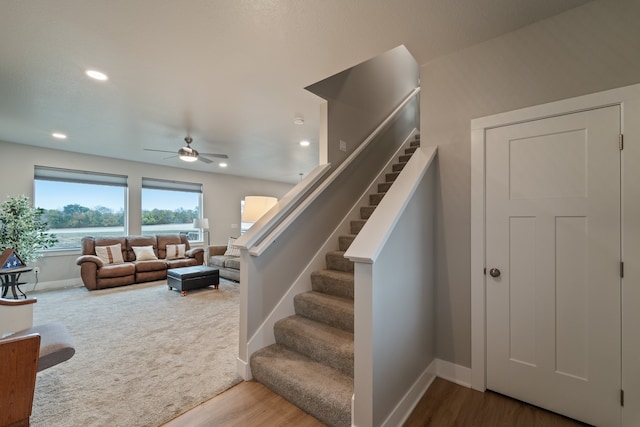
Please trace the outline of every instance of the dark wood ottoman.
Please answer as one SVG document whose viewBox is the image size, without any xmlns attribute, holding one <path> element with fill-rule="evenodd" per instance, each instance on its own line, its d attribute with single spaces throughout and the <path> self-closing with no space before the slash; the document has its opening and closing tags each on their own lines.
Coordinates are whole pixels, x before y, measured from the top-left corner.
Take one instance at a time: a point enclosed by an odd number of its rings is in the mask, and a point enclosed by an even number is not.
<svg viewBox="0 0 640 427">
<path fill-rule="evenodd" d="M 167 270 L 167 283 L 169 290 L 174 289 L 181 291 L 182 296 L 186 296 L 187 291 L 189 290 L 207 287 L 213 285 L 215 289 L 218 289 L 219 283 L 219 270 L 215 268 L 204 266 L 191 266 L 187 267 L 175 268 Z"/>
</svg>

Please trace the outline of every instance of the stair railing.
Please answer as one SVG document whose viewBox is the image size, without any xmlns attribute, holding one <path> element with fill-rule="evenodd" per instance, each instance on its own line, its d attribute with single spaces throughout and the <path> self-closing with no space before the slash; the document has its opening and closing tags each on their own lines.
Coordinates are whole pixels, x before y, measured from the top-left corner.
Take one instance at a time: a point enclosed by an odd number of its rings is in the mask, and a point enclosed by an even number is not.
<svg viewBox="0 0 640 427">
<path fill-rule="evenodd" d="M 309 205 L 333 183 L 338 176 L 352 164 L 355 160 L 397 116 L 410 101 L 419 94 L 420 88 L 416 87 L 409 94 L 340 165 L 326 178 L 325 174 L 332 168 L 330 163 L 318 166 L 304 179 L 288 193 L 268 212 L 235 242 L 235 246 L 241 249 L 247 249 L 252 256 L 259 256 L 275 241 L 279 238 L 282 232 L 290 226 Z"/>
<path fill-rule="evenodd" d="M 352 425 L 401 426 L 435 377 L 433 366 L 435 358 L 435 224 L 436 170 L 434 166 L 437 146 L 418 148 L 346 252 L 344 256 L 354 262 L 355 321 L 354 340 L 354 391 L 352 415 Z"/>
</svg>

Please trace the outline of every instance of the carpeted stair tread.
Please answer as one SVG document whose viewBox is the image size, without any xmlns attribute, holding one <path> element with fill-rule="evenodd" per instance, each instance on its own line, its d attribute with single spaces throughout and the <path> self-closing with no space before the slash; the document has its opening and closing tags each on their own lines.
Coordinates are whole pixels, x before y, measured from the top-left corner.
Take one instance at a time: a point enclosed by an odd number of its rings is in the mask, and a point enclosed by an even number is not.
<svg viewBox="0 0 640 427">
<path fill-rule="evenodd" d="M 370 194 L 369 197 L 369 204 L 373 206 L 375 206 L 379 205 L 385 194 L 385 192 L 381 192 L 379 193 Z"/>
<path fill-rule="evenodd" d="M 412 154 L 416 151 L 418 147 L 416 146 L 412 146 L 408 148 L 407 148 L 404 150 L 405 154 Z"/>
<path fill-rule="evenodd" d="M 279 320 L 274 327 L 274 333 L 276 342 L 313 360 L 324 364 L 338 370 L 346 375 L 353 376 L 354 337 L 352 333 L 300 316 L 296 315 Z"/>
<path fill-rule="evenodd" d="M 325 256 L 327 269 L 343 271 L 348 272 L 354 272 L 354 262 L 344 257 L 345 251 L 330 251 Z"/>
<path fill-rule="evenodd" d="M 418 139 L 410 142 L 410 147 L 419 147 L 420 145 L 420 140 Z"/>
<path fill-rule="evenodd" d="M 338 237 L 339 245 L 339 250 L 342 251 L 346 251 L 354 240 L 355 240 L 356 236 L 355 234 L 349 234 L 347 235 L 341 235 Z"/>
<path fill-rule="evenodd" d="M 390 188 L 392 184 L 392 182 L 385 182 L 383 183 L 379 183 L 378 186 L 378 192 L 381 193 L 386 193 Z"/>
<path fill-rule="evenodd" d="M 392 171 L 395 172 L 399 172 L 403 170 L 406 165 L 406 163 L 398 163 L 392 165 Z"/>
<path fill-rule="evenodd" d="M 312 290 L 318 292 L 345 298 L 353 299 L 354 295 L 354 277 L 353 273 L 325 269 L 312 272 L 311 277 Z"/>
<path fill-rule="evenodd" d="M 328 325 L 337 328 L 353 333 L 354 329 L 354 303 L 352 299 L 331 295 L 313 291 L 297 294 L 294 298 L 294 309 L 296 314 Z"/>
<path fill-rule="evenodd" d="M 352 234 L 356 234 L 357 235 L 365 224 L 367 220 L 352 220 L 350 223 L 350 230 Z"/>
<path fill-rule="evenodd" d="M 351 422 L 351 400 L 353 393 L 353 378 L 343 374 L 336 370 L 308 358 L 281 345 L 273 344 L 254 353 L 251 358 L 250 364 L 254 378 L 279 395 L 320 420 L 330 426 L 349 426 Z"/>
<path fill-rule="evenodd" d="M 369 219 L 371 215 L 372 215 L 376 208 L 376 206 L 362 206 L 361 208 L 360 206 L 360 211 L 361 219 Z"/>
<path fill-rule="evenodd" d="M 392 172 L 390 173 L 386 173 L 385 176 L 385 181 L 388 182 L 394 182 L 398 176 L 399 174 L 399 172 Z"/>
<path fill-rule="evenodd" d="M 399 158 L 399 162 L 402 163 L 407 163 L 410 159 L 412 155 L 410 154 L 408 155 L 401 155 Z"/>
</svg>

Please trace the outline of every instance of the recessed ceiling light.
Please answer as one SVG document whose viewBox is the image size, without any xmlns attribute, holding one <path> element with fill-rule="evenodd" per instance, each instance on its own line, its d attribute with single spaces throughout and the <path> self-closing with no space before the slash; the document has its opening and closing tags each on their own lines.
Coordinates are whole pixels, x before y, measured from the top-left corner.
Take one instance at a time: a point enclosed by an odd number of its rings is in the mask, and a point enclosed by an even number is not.
<svg viewBox="0 0 640 427">
<path fill-rule="evenodd" d="M 84 73 L 86 73 L 86 75 L 96 80 L 103 81 L 104 81 L 108 80 L 108 76 L 105 74 L 99 71 L 95 70 L 88 70 Z"/>
<path fill-rule="evenodd" d="M 53 138 L 60 139 L 62 140 L 67 139 L 67 135 L 62 133 L 56 132 L 55 132 L 51 134 Z"/>
<path fill-rule="evenodd" d="M 309 146 L 310 144 L 311 143 L 307 140 L 303 140 L 299 142 L 300 146 L 305 147 Z"/>
<path fill-rule="evenodd" d="M 226 168 L 228 166 L 227 163 L 219 163 L 219 167 L 224 168 Z"/>
<path fill-rule="evenodd" d="M 296 116 L 294 119 L 294 124 L 299 125 L 305 124 L 304 123 L 304 117 L 300 116 Z"/>
</svg>

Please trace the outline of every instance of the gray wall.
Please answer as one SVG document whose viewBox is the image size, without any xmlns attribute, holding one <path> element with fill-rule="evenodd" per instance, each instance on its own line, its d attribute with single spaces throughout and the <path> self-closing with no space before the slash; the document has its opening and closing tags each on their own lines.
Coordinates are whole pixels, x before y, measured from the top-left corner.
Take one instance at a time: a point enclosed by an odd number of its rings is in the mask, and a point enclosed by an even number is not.
<svg viewBox="0 0 640 427">
<path fill-rule="evenodd" d="M 211 244 L 226 245 L 229 236 L 240 236 L 240 201 L 247 195 L 263 195 L 281 197 L 293 187 L 289 184 L 226 175 L 200 172 L 149 164 L 40 148 L 26 145 L 0 142 L 0 158 L 2 162 L 0 169 L 0 200 L 4 201 L 6 196 L 24 194 L 33 199 L 34 181 L 33 183 L 34 165 L 128 175 L 129 179 L 129 234 L 140 234 L 141 211 L 140 200 L 142 177 L 157 178 L 188 182 L 202 183 L 204 188 L 203 207 L 204 217 L 209 218 L 211 237 Z M 79 267 L 74 263 L 79 251 L 65 251 L 61 253 L 51 253 L 37 262 L 41 269 L 39 279 L 45 287 L 60 287 L 77 283 L 79 279 Z M 233 223 L 239 227 L 233 228 Z"/>
<path fill-rule="evenodd" d="M 393 49 L 326 79 L 307 87 L 306 89 L 328 101 L 328 161 L 335 168 L 346 159 L 375 129 L 411 91 L 419 85 L 419 68 L 414 58 L 404 46 L 399 46 Z M 347 142 L 347 152 L 339 151 L 340 140 Z"/>
<path fill-rule="evenodd" d="M 435 195 L 436 169 L 434 161 L 425 174 L 396 224 L 393 231 L 373 266 L 373 334 L 373 425 L 381 425 L 435 358 L 435 276 L 434 272 L 435 250 L 435 214 L 434 201 Z"/>
<path fill-rule="evenodd" d="M 437 280 L 437 357 L 463 366 L 471 367 L 470 262 L 470 122 L 473 118 L 633 84 L 640 82 L 640 0 L 605 1 L 597 0 L 585 5 L 511 33 L 422 65 L 420 70 L 421 86 L 421 132 L 423 144 L 437 144 L 439 148 L 439 190 L 437 195 L 438 251 Z"/>
</svg>

